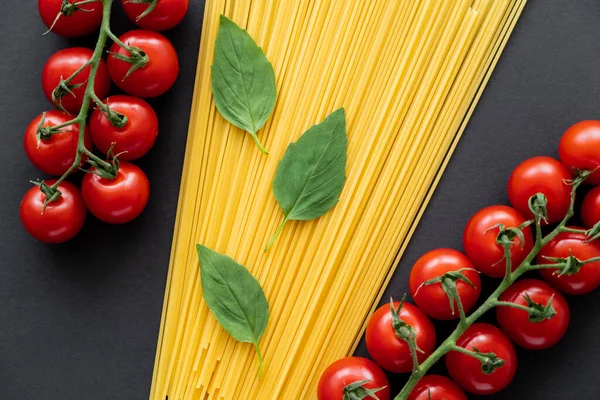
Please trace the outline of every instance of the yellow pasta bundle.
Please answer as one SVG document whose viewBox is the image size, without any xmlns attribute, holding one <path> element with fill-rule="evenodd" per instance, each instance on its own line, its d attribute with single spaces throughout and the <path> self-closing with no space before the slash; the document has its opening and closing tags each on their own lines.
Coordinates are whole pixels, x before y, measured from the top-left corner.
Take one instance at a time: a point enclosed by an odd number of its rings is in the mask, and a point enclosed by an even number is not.
<svg viewBox="0 0 600 400">
<path fill-rule="evenodd" d="M 380 296 L 427 203 L 526 1 L 514 0 L 207 0 L 186 154 L 151 395 L 152 400 L 225 399 L 232 400 L 313 399 L 320 373 L 329 363 L 352 352 L 363 331 L 364 324 Z M 267 254 L 263 248 L 284 217 L 272 193 L 272 180 L 288 144 L 342 105 L 346 109 L 348 142 L 347 179 L 339 204 L 323 217 L 312 221 L 290 221 Z M 271 155 L 261 154 L 250 136 L 223 119 L 217 112 L 211 91 L 211 67 L 220 14 L 227 16 L 248 31 L 265 52 L 275 70 L 278 98 L 274 114 L 257 134 Z M 220 327 L 202 299 L 196 243 L 226 254 L 247 267 L 263 286 L 272 314 L 260 345 L 264 358 L 264 373 L 259 379 L 254 346 L 236 342 Z"/>
</svg>

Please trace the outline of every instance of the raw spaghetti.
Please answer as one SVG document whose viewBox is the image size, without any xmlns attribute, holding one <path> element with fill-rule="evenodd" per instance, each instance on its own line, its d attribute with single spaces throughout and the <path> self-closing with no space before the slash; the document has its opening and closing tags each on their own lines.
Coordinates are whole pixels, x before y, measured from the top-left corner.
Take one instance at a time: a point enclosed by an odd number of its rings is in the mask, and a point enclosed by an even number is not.
<svg viewBox="0 0 600 400">
<path fill-rule="evenodd" d="M 230 400 L 313 399 L 319 375 L 330 362 L 352 352 L 424 209 L 527 0 L 311 0 L 207 0 L 192 111 L 151 394 L 152 400 L 226 399 Z M 269 253 L 262 249 L 283 218 L 270 187 L 278 164 L 289 142 L 294 141 L 309 127 L 342 105 L 346 109 L 349 138 L 347 180 L 339 205 L 315 221 L 289 222 Z M 258 136 L 271 153 L 268 157 L 259 152 L 250 136 L 231 125 L 217 113 L 211 94 L 211 67 L 220 14 L 225 14 L 250 33 L 274 65 L 279 96 L 274 113 Z M 245 265 L 261 283 L 271 306 L 271 319 L 260 345 L 264 358 L 264 374 L 258 378 L 258 365 L 252 345 L 235 342 L 218 324 L 202 300 L 196 242 L 226 254 Z"/>
</svg>

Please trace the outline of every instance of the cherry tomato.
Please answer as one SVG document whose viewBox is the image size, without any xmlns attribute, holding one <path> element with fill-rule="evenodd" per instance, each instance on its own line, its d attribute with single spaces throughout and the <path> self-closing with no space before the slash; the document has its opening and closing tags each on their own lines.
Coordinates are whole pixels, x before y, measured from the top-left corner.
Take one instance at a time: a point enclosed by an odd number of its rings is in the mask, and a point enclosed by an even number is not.
<svg viewBox="0 0 600 400">
<path fill-rule="evenodd" d="M 467 398 L 463 391 L 451 380 L 446 377 L 438 375 L 427 375 L 420 380 L 414 388 L 408 398 L 408 400 L 467 400 Z"/>
<path fill-rule="evenodd" d="M 169 40 L 159 33 L 141 30 L 134 30 L 121 35 L 120 40 L 130 47 L 141 49 L 149 58 L 148 63 L 125 77 L 133 64 L 116 58 L 114 54 L 108 56 L 108 68 L 111 76 L 116 85 L 126 92 L 136 97 L 149 98 L 158 96 L 166 92 L 176 81 L 179 71 L 179 65 L 177 53 Z M 127 57 L 131 54 L 114 42 L 110 50 L 113 53 L 117 53 Z"/>
<path fill-rule="evenodd" d="M 515 168 L 510 177 L 508 184 L 508 195 L 511 203 L 517 211 L 527 218 L 533 219 L 534 215 L 529 208 L 529 201 L 530 197 L 538 193 L 543 193 L 547 199 L 547 223 L 551 224 L 561 221 L 569 210 L 572 187 L 565 182 L 571 179 L 571 173 L 566 167 L 557 160 L 550 157 L 538 156 L 526 160 Z"/>
<path fill-rule="evenodd" d="M 48 60 L 45 65 L 42 72 L 42 85 L 44 93 L 51 103 L 53 92 L 58 86 L 61 79 L 66 80 L 75 72 L 92 58 L 93 51 L 89 49 L 80 47 L 73 47 L 60 50 L 52 55 Z M 82 85 L 79 87 L 71 87 L 72 94 L 66 93 L 57 100 L 67 112 L 77 114 L 81 108 L 88 78 L 90 74 L 90 67 L 88 66 L 71 81 L 69 85 Z M 110 78 L 108 73 L 108 69 L 105 62 L 101 61 L 99 65 L 94 85 L 96 95 L 100 98 L 106 97 L 110 88 Z"/>
<path fill-rule="evenodd" d="M 98 108 L 94 110 L 90 119 L 90 132 L 93 142 L 100 151 L 106 155 L 110 148 L 114 143 L 113 151 L 116 154 L 123 153 L 118 157 L 122 160 L 131 160 L 139 158 L 148 152 L 155 142 L 158 132 L 158 119 L 155 112 L 146 101 L 133 97 L 120 95 L 107 98 L 104 103 L 108 104 L 111 110 L 123 114 L 128 120 L 122 128 L 114 127 L 103 111 Z"/>
<path fill-rule="evenodd" d="M 577 123 L 567 129 L 563 135 L 559 144 L 559 155 L 562 163 L 570 169 L 575 168 L 579 170 L 594 170 L 600 166 L 600 121 L 592 120 L 586 120 Z M 600 170 L 597 170 L 584 182 L 596 185 L 600 184 Z"/>
<path fill-rule="evenodd" d="M 41 241 L 47 243 L 61 243 L 69 240 L 75 236 L 83 226 L 86 216 L 86 209 L 81 194 L 75 185 L 64 181 L 57 188 L 62 194 L 58 200 L 49 203 L 43 213 L 42 211 L 44 202 L 46 197 L 39 187 L 32 187 L 25 195 L 21 203 L 20 210 L 20 217 L 23 224 L 26 229 L 32 236 Z M 57 180 L 49 180 L 45 183 L 51 187 Z"/>
<path fill-rule="evenodd" d="M 487 395 L 495 393 L 503 389 L 512 381 L 517 369 L 517 358 L 515 350 L 511 342 L 502 331 L 494 326 L 484 323 L 474 323 L 457 341 L 456 345 L 471 351 L 477 350 L 482 353 L 493 353 L 505 363 L 487 375 L 482 370 L 482 362 L 469 355 L 454 351 L 449 352 L 446 356 L 446 366 L 451 377 L 466 391 L 478 395 Z"/>
<path fill-rule="evenodd" d="M 147 177 L 139 167 L 127 162 L 121 162 L 117 176 L 113 179 L 106 179 L 92 173 L 86 173 L 82 183 L 82 192 L 85 203 L 92 214 L 102 221 L 114 224 L 119 224 L 128 222 L 140 215 L 145 208 L 149 198 L 150 186 Z"/>
<path fill-rule="evenodd" d="M 78 37 L 88 35 L 95 31 L 100 27 L 102 19 L 102 1 L 95 2 L 77 6 L 72 6 L 72 4 L 80 0 L 67 0 L 68 4 L 63 9 L 63 0 L 38 0 L 38 6 L 40 15 L 45 25 L 55 33 L 65 37 Z M 57 19 L 56 18 L 61 11 L 63 11 L 62 15 Z"/>
<path fill-rule="evenodd" d="M 189 0 L 157 0 L 155 8 L 150 13 L 143 17 L 138 19 L 148 8 L 151 4 L 141 4 L 132 2 L 128 0 L 120 0 L 123 8 L 129 19 L 144 29 L 160 31 L 170 29 L 179 24 L 187 13 Z"/>
<path fill-rule="evenodd" d="M 504 306 L 497 307 L 497 319 L 503 331 L 517 344 L 527 349 L 534 350 L 546 349 L 553 346 L 562 338 L 566 331 L 570 320 L 570 313 L 568 305 L 564 297 L 558 292 L 545 282 L 535 279 L 527 279 L 516 282 L 500 296 L 499 300 L 529 307 L 527 297 L 544 308 L 552 297 L 551 305 L 554 310 L 555 315 L 540 322 L 531 322 L 528 311 Z"/>
<path fill-rule="evenodd" d="M 586 242 L 586 235 L 578 233 L 564 232 L 558 235 L 541 249 L 537 256 L 536 261 L 539 265 L 553 263 L 544 257 L 549 257 L 562 258 L 569 257 L 570 251 L 579 261 L 585 261 L 592 258 L 600 257 L 600 242 L 597 240 L 590 242 Z M 555 269 L 543 269 L 539 271 L 542 277 L 553 286 L 564 293 L 575 295 L 588 293 L 600 286 L 600 262 L 594 262 L 592 263 L 583 265 L 577 273 L 570 275 L 557 276 Z M 583 228 L 571 227 L 577 229 Z"/>
<path fill-rule="evenodd" d="M 593 227 L 597 223 L 600 221 L 600 185 L 592 189 L 584 198 L 581 208 L 581 218 L 584 226 L 589 229 Z"/>
<path fill-rule="evenodd" d="M 398 338 L 392 325 L 392 317 L 390 305 L 386 304 L 379 308 L 373 315 L 369 321 L 366 332 L 366 343 L 369 353 L 378 365 L 389 371 L 399 373 L 410 372 L 413 368 L 413 363 L 408 344 L 402 339 Z M 417 307 L 408 303 L 404 303 L 399 314 L 400 320 L 411 326 L 415 330 L 417 346 L 423 351 L 416 354 L 419 362 L 423 361 L 435 350 L 436 337 L 435 328 L 427 316 Z M 395 309 L 399 307 L 400 302 L 394 302 Z"/>
<path fill-rule="evenodd" d="M 385 374 L 375 363 L 368 359 L 359 357 L 347 357 L 336 361 L 329 366 L 323 373 L 318 384 L 318 400 L 344 400 L 344 388 L 352 383 L 362 381 L 369 381 L 362 386 L 371 390 L 383 388 L 375 393 L 379 400 L 389 400 L 390 394 L 389 383 Z"/>
<path fill-rule="evenodd" d="M 42 137 L 38 143 L 37 133 L 38 127 L 43 117 L 44 119 L 43 127 L 47 127 L 56 126 L 67 122 L 72 119 L 69 115 L 57 110 L 52 110 L 38 116 L 30 123 L 26 130 L 24 138 L 24 145 L 27 156 L 34 166 L 46 174 L 61 176 L 71 167 L 75 160 L 80 129 L 78 124 L 66 126 L 62 132 L 53 134 L 47 139 Z M 87 149 L 92 149 L 92 142 L 87 132 L 84 137 L 84 143 Z"/>
<path fill-rule="evenodd" d="M 473 263 L 478 270 L 491 277 L 498 278 L 505 277 L 506 263 L 503 259 L 504 251 L 501 245 L 496 243 L 496 239 L 499 232 L 499 228 L 490 229 L 497 224 L 502 224 L 507 228 L 520 226 L 526 219 L 514 209 L 503 205 L 493 205 L 485 208 L 476 213 L 468 222 L 463 235 L 463 244 L 466 255 Z M 518 237 L 514 238 L 511 248 L 511 258 L 513 270 L 517 268 L 531 250 L 533 246 L 533 240 L 530 227 L 525 227 L 523 231 L 524 243 Z"/>
<path fill-rule="evenodd" d="M 423 283 L 442 276 L 447 273 L 467 269 L 461 272 L 475 287 L 470 286 L 463 278 L 455 280 L 457 291 L 466 313 L 473 308 L 479 297 L 481 290 L 481 284 L 479 275 L 470 261 L 464 254 L 453 249 L 441 248 L 430 251 L 417 260 L 411 271 L 409 284 L 412 297 L 419 308 L 432 318 L 443 320 L 450 320 L 460 317 L 456 303 L 453 314 L 448 297 L 444 291 L 441 282 L 425 285 Z"/>
</svg>

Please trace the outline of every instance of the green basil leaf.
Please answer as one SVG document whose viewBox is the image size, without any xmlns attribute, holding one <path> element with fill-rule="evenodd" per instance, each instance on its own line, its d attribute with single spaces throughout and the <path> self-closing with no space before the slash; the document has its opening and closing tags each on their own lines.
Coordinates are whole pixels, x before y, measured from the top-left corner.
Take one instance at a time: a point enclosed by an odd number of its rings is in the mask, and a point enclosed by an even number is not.
<svg viewBox="0 0 600 400">
<path fill-rule="evenodd" d="M 272 66 L 261 49 L 247 32 L 225 16 L 221 15 L 219 29 L 215 45 L 214 62 L 212 66 L 212 89 L 217 109 L 224 118 L 236 126 L 250 133 L 260 150 L 264 153 L 269 154 L 258 140 L 257 131 L 264 125 L 274 109 L 277 95 L 276 90 L 275 74 Z"/>
<path fill-rule="evenodd" d="M 259 360 L 261 373 L 262 371 L 262 356 L 259 350 L 258 343 L 266 328 L 269 317 L 269 306 L 262 288 L 259 283 L 249 272 L 245 267 L 227 256 L 216 252 L 202 245 L 196 245 L 200 261 L 200 272 L 203 296 L 210 310 L 224 329 L 237 341 L 254 344 Z"/>
<path fill-rule="evenodd" d="M 300 137 L 297 142 L 290 144 L 278 166 L 273 183 L 273 192 L 285 216 L 283 221 L 269 242 L 265 251 L 273 244 L 288 220 L 310 220 L 322 216 L 338 203 L 346 178 L 347 143 L 345 110 L 341 108 L 327 116 L 320 124 L 313 126 Z"/>
</svg>

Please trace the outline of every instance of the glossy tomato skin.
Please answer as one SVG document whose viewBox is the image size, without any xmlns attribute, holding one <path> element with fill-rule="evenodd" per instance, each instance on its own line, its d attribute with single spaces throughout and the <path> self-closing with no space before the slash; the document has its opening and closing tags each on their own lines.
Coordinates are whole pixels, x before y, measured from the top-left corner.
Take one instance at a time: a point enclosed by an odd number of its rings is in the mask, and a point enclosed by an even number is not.
<svg viewBox="0 0 600 400">
<path fill-rule="evenodd" d="M 467 392 L 479 395 L 490 395 L 504 389 L 512 380 L 517 370 L 517 358 L 515 350 L 511 342 L 501 330 L 492 325 L 484 323 L 474 323 L 457 341 L 457 345 L 472 351 L 478 350 L 483 353 L 493 352 L 495 355 L 506 362 L 489 375 L 482 372 L 480 361 L 468 355 L 455 351 L 449 352 L 446 356 L 446 366 L 451 377 L 456 382 Z"/>
<path fill-rule="evenodd" d="M 175 49 L 169 40 L 159 33 L 145 30 L 134 30 L 121 35 L 120 40 L 129 46 L 141 49 L 149 57 L 149 61 L 145 66 L 138 69 L 125 78 L 131 66 L 128 62 L 116 59 L 111 53 L 108 58 L 108 68 L 111 76 L 116 85 L 129 94 L 137 97 L 150 98 L 158 96 L 166 92 L 176 81 L 179 71 L 178 57 Z M 129 56 L 127 51 L 115 43 L 111 48 L 111 52 Z"/>
<path fill-rule="evenodd" d="M 585 120 L 575 124 L 566 130 L 561 139 L 559 145 L 559 156 L 562 163 L 570 169 L 576 168 L 580 170 L 593 170 L 600 166 L 600 121 L 592 120 Z M 597 185 L 600 184 L 600 170 L 596 170 L 584 183 Z"/>
<path fill-rule="evenodd" d="M 533 220 L 534 216 L 529 207 L 529 198 L 538 193 L 543 193 L 547 199 L 547 223 L 551 224 L 561 221 L 569 210 L 572 186 L 565 182 L 571 179 L 571 172 L 559 161 L 550 157 L 542 156 L 537 156 L 524 161 L 513 170 L 508 183 L 508 196 L 513 207 L 526 218 Z"/>
<path fill-rule="evenodd" d="M 323 373 L 319 381 L 317 390 L 318 400 L 343 400 L 343 391 L 346 386 L 357 381 L 370 381 L 364 384 L 364 387 L 370 389 L 385 388 L 375 393 L 379 400 L 389 400 L 390 394 L 389 383 L 386 376 L 379 366 L 369 359 L 358 357 L 347 357 L 336 361 L 329 366 Z"/>
<path fill-rule="evenodd" d="M 81 47 L 74 47 L 60 50 L 52 55 L 48 60 L 45 65 L 42 72 L 42 85 L 44 93 L 48 100 L 54 104 L 52 100 L 52 95 L 55 88 L 59 85 L 61 77 L 65 80 L 69 77 L 82 66 L 92 58 L 93 51 L 89 49 Z M 86 87 L 86 83 L 89 77 L 91 67 L 88 66 L 70 82 L 72 85 L 81 84 L 81 87 L 71 89 L 73 95 L 67 94 L 59 100 L 64 109 L 71 114 L 77 114 L 81 108 Z M 106 64 L 102 59 L 99 65 L 94 85 L 95 92 L 99 98 L 105 98 L 110 88 L 110 78 Z"/>
<path fill-rule="evenodd" d="M 121 113 L 127 117 L 127 122 L 121 129 L 112 125 L 100 108 L 95 109 L 90 119 L 90 135 L 95 145 L 102 153 L 106 154 L 114 142 L 113 154 L 121 154 L 118 159 L 125 160 L 134 160 L 146 154 L 154 145 L 158 132 L 158 118 L 151 106 L 145 100 L 129 96 L 118 95 L 107 98 L 104 102 L 114 111 Z"/>
<path fill-rule="evenodd" d="M 443 275 L 448 272 L 461 270 L 466 268 L 471 270 L 462 271 L 463 275 L 472 282 L 475 288 L 460 280 L 456 281 L 457 290 L 466 313 L 473 308 L 479 297 L 481 290 L 481 284 L 479 275 L 468 258 L 462 253 L 453 249 L 440 248 L 428 252 L 418 259 L 411 271 L 409 283 L 411 295 L 419 308 L 432 318 L 443 320 L 450 320 L 460 317 L 456 304 L 453 313 L 447 296 L 442 287 L 441 283 L 436 283 L 424 286 L 423 283 Z"/>
<path fill-rule="evenodd" d="M 600 221 L 600 185 L 592 189 L 584 198 L 581 208 L 581 217 L 584 227 L 589 229 L 593 227 L 594 225 Z"/>
<path fill-rule="evenodd" d="M 463 235 L 463 245 L 466 254 L 476 268 L 484 274 L 496 278 L 501 278 L 505 276 L 506 264 L 503 258 L 503 248 L 495 242 L 500 229 L 497 228 L 491 229 L 494 225 L 502 224 L 507 228 L 520 226 L 526 219 L 513 208 L 502 205 L 493 205 L 478 211 L 468 222 Z M 511 247 L 511 258 L 513 270 L 524 260 L 533 247 L 533 240 L 530 226 L 523 229 L 524 243 L 516 236 L 514 243 Z"/>
<path fill-rule="evenodd" d="M 35 238 L 43 242 L 53 244 L 61 243 L 69 240 L 75 236 L 80 230 L 84 224 L 87 212 L 80 192 L 74 184 L 64 181 L 57 187 L 62 194 L 59 199 L 48 204 L 44 212 L 42 213 L 43 204 L 46 197 L 37 186 L 31 188 L 25 195 L 21 203 L 20 210 L 20 217 L 23 224 L 27 231 Z M 46 182 L 51 187 L 56 181 L 50 180 Z"/>
<path fill-rule="evenodd" d="M 52 27 L 52 32 L 65 37 L 73 38 L 87 35 L 99 29 L 102 19 L 102 2 L 95 2 L 78 6 L 79 10 L 74 11 L 71 15 L 61 15 L 59 19 L 54 23 L 55 19 L 62 9 L 63 0 L 38 0 L 38 7 L 40 15 L 44 23 L 49 29 Z M 67 0 L 72 4 L 78 0 Z"/>
<path fill-rule="evenodd" d="M 37 129 L 44 114 L 39 114 L 29 125 L 26 130 L 24 138 L 24 145 L 25 151 L 29 159 L 35 167 L 46 174 L 60 176 L 64 174 L 71 166 L 75 160 L 78 143 L 80 129 L 78 124 L 67 126 L 64 132 L 54 134 L 48 139 L 41 139 L 38 145 L 37 133 Z M 72 117 L 58 110 L 46 111 L 43 127 L 56 126 L 70 121 Z M 92 143 L 90 137 L 86 133 L 84 139 L 85 147 L 92 150 Z"/>
<path fill-rule="evenodd" d="M 145 208 L 149 199 L 150 187 L 147 177 L 139 167 L 127 162 L 121 162 L 117 176 L 113 179 L 102 178 L 92 173 L 86 173 L 82 183 L 82 193 L 85 203 L 92 214 L 102 221 L 113 224 L 121 224 L 131 221 L 141 214 Z"/>
<path fill-rule="evenodd" d="M 412 371 L 413 364 L 409 348 L 406 342 L 396 336 L 392 324 L 392 317 L 389 303 L 385 304 L 376 311 L 369 321 L 366 332 L 366 343 L 368 352 L 378 365 L 390 372 L 403 373 Z M 404 303 L 399 315 L 400 319 L 411 326 L 415 330 L 417 346 L 423 351 L 416 354 L 419 362 L 423 361 L 435 350 L 436 337 L 435 328 L 427 316 L 417 307 L 408 303 Z M 393 306 L 397 309 L 399 302 L 395 302 Z"/>
<path fill-rule="evenodd" d="M 524 296 L 528 295 L 533 302 L 546 306 L 553 295 L 552 306 L 556 313 L 552 318 L 537 323 L 529 321 L 529 315 L 526 311 L 509 307 L 497 307 L 497 322 L 513 342 L 529 350 L 541 350 L 554 346 L 563 337 L 567 330 L 570 318 L 569 307 L 565 299 L 560 293 L 545 282 L 535 279 L 526 279 L 516 282 L 511 286 L 500 296 L 499 300 L 525 306 L 529 306 Z"/>
<path fill-rule="evenodd" d="M 448 378 L 440 375 L 425 375 L 416 385 L 406 400 L 468 400 L 465 394 L 458 385 Z"/>
<path fill-rule="evenodd" d="M 549 257 L 564 258 L 569 256 L 570 252 L 578 259 L 583 261 L 600 256 L 600 242 L 596 240 L 586 243 L 586 235 L 577 233 L 563 232 L 558 235 L 540 250 L 535 261 L 539 264 L 553 263 L 544 257 Z M 564 293 L 572 295 L 576 295 L 588 293 L 594 290 L 600 286 L 600 261 L 583 265 L 577 274 L 557 276 L 554 269 L 543 269 L 539 271 L 542 277 L 554 287 Z M 576 227 L 571 227 L 577 229 L 583 229 Z"/>
<path fill-rule="evenodd" d="M 155 9 L 141 19 L 137 18 L 144 13 L 150 4 L 137 4 L 127 0 L 121 0 L 122 6 L 129 19 L 144 29 L 160 31 L 171 29 L 180 23 L 186 15 L 188 8 L 189 0 L 158 0 Z"/>
</svg>

